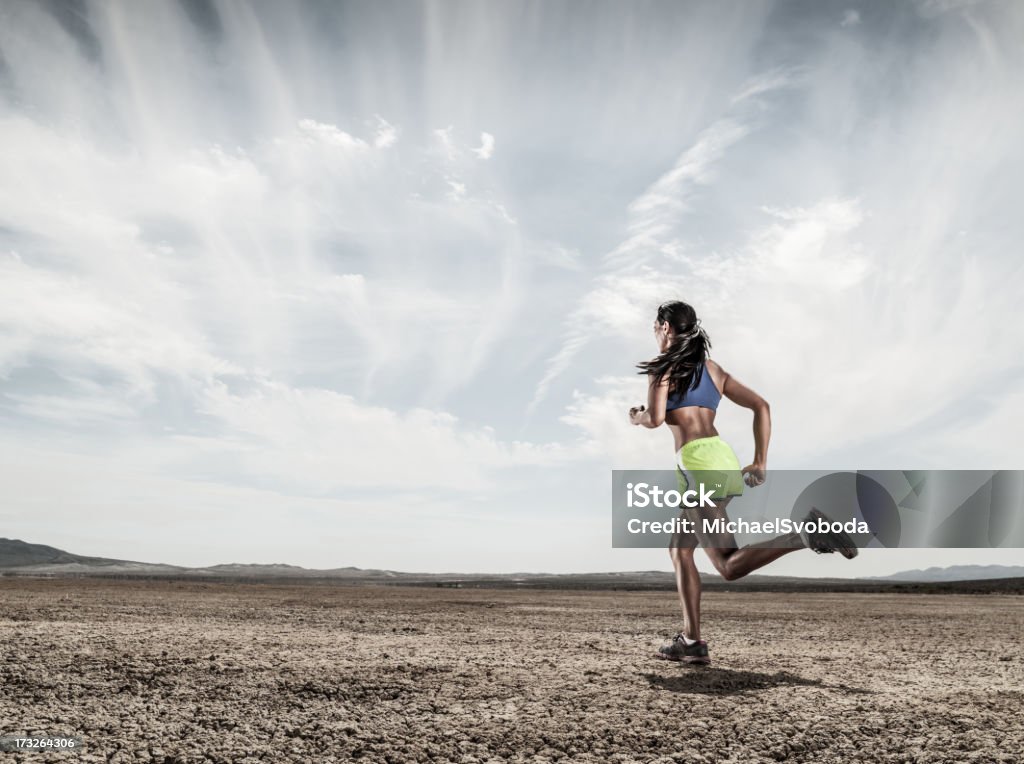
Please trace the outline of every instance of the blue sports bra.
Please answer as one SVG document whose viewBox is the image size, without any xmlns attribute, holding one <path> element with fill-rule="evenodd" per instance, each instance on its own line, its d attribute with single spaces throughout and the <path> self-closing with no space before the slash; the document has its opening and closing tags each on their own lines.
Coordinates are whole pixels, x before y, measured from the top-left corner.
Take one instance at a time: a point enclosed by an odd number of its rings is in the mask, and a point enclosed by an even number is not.
<svg viewBox="0 0 1024 764">
<path fill-rule="evenodd" d="M 715 385 L 707 368 L 704 363 L 699 382 L 682 395 L 678 392 L 672 394 L 668 397 L 666 407 L 667 411 L 685 407 L 701 407 L 716 410 L 721 398 L 721 394 Z"/>
</svg>

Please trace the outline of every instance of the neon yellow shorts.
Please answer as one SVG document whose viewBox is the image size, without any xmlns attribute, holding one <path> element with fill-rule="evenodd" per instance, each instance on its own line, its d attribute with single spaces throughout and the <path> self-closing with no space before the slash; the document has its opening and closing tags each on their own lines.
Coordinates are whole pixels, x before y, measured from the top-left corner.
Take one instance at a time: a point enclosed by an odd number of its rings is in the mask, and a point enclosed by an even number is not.
<svg viewBox="0 0 1024 764">
<path fill-rule="evenodd" d="M 713 498 L 717 499 L 742 495 L 744 491 L 744 482 L 738 458 L 732 448 L 719 435 L 690 441 L 682 446 L 677 455 L 677 477 L 681 492 L 702 484 L 707 488 L 714 488 Z"/>
</svg>

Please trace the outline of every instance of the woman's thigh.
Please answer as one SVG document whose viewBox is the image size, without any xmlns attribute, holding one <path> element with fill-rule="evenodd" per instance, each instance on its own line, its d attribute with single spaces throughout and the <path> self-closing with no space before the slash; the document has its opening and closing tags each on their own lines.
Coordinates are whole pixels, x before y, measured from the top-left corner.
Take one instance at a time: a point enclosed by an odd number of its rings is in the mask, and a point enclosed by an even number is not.
<svg viewBox="0 0 1024 764">
<path fill-rule="evenodd" d="M 696 533 L 689 533 L 677 532 L 672 535 L 669 545 L 670 552 L 677 549 L 684 549 L 693 550 L 700 544 L 699 539 Z M 691 520 L 694 518 L 690 509 L 684 508 L 678 516 L 680 520 Z"/>
<path fill-rule="evenodd" d="M 700 544 L 707 552 L 710 557 L 716 552 L 721 553 L 727 556 L 738 548 L 734 534 L 724 529 L 725 524 L 729 521 L 727 510 L 731 497 L 715 501 L 715 507 L 699 507 L 700 519 L 697 524 L 697 530 L 696 534 Z M 721 526 L 721 530 L 714 529 Z M 715 524 L 716 520 L 721 522 Z"/>
</svg>

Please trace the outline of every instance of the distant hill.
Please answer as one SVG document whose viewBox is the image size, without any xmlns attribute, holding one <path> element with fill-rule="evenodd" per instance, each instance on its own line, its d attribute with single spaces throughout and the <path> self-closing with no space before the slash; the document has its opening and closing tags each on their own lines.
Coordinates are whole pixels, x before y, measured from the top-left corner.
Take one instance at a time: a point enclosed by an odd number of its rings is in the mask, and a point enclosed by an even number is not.
<svg viewBox="0 0 1024 764">
<path fill-rule="evenodd" d="M 642 571 L 566 574 L 530 573 L 490 574 L 442 573 L 415 573 L 351 567 L 328 569 L 312 569 L 286 564 L 254 564 L 232 563 L 193 568 L 181 566 L 76 555 L 53 547 L 0 538 L 0 571 L 24 575 L 170 576 L 191 578 L 300 579 L 340 579 L 353 582 L 420 583 L 457 586 L 499 585 L 582 588 L 648 588 L 657 589 L 675 586 L 673 574 L 667 571 Z M 809 581 L 818 579 L 769 576 L 750 576 L 763 584 Z M 716 576 L 702 574 L 702 579 L 712 584 L 721 580 Z"/>
<path fill-rule="evenodd" d="M 918 569 L 900 572 L 886 576 L 872 577 L 867 580 L 890 581 L 937 582 L 964 581 L 974 581 L 978 580 L 1016 578 L 1024 577 L 1024 566 L 986 565 L 956 565 L 945 567 L 932 567 L 925 569 Z"/>
<path fill-rule="evenodd" d="M 40 565 L 81 564 L 88 565 L 101 565 L 121 563 L 125 561 L 94 557 L 88 557 L 74 554 L 49 546 L 38 544 L 33 544 L 14 539 L 0 538 L 0 568 Z"/>
<path fill-rule="evenodd" d="M 77 555 L 50 546 L 3 538 L 0 542 L 0 575 L 179 579 L 212 581 L 297 582 L 349 584 L 382 584 L 441 587 L 624 590 L 670 591 L 675 587 L 673 574 L 667 571 L 642 571 L 564 574 L 530 573 L 491 574 L 443 573 L 416 573 L 346 567 L 319 570 L 286 564 L 255 564 L 229 563 L 197 568 Z M 701 575 L 704 585 L 711 589 L 733 590 L 816 591 L 899 591 L 1024 592 L 1024 566 L 957 566 L 905 572 L 871 579 L 834 579 L 752 575 L 734 582 L 725 582 L 715 575 Z"/>
</svg>

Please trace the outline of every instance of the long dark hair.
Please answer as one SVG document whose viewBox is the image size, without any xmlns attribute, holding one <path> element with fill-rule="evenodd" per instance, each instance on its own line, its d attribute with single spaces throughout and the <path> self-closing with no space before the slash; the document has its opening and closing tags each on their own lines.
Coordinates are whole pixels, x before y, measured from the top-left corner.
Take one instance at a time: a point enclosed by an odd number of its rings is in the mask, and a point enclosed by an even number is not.
<svg viewBox="0 0 1024 764">
<path fill-rule="evenodd" d="M 669 393 L 685 393 L 700 383 L 711 342 L 692 306 L 680 301 L 669 301 L 658 307 L 657 318 L 658 323 L 667 322 L 677 334 L 667 349 L 652 360 L 638 363 L 639 373 L 652 375 L 654 384 L 658 384 L 667 377 L 669 381 Z"/>
</svg>

